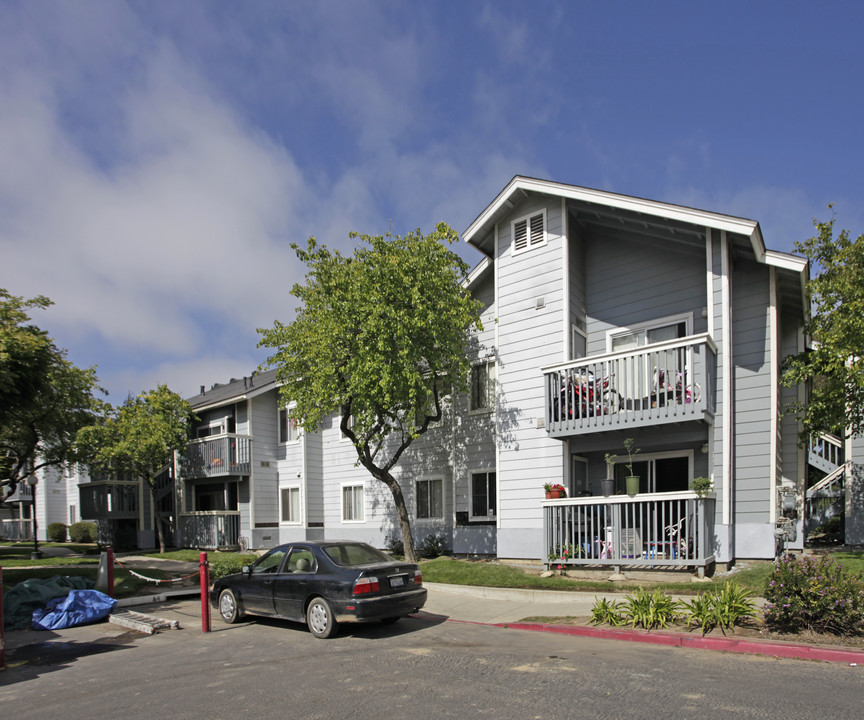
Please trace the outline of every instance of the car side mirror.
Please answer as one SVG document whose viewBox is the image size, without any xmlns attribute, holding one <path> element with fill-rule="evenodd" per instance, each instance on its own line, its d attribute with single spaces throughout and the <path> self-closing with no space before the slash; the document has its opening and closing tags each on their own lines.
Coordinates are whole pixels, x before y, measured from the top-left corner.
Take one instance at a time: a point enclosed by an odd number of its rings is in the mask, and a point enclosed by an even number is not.
<svg viewBox="0 0 864 720">
<path fill-rule="evenodd" d="M 243 565 L 241 568 L 241 573 L 248 575 L 250 575 L 252 571 L 252 566 L 250 565 Z"/>
</svg>

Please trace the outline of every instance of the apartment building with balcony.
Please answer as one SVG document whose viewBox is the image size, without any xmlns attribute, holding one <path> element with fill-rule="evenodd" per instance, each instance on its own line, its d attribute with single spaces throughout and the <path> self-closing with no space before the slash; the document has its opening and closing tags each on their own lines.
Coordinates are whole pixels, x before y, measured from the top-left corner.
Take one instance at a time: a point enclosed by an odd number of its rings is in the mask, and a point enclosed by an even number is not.
<svg viewBox="0 0 864 720">
<path fill-rule="evenodd" d="M 742 558 L 773 558 L 778 550 L 777 527 L 792 526 L 795 537 L 785 547 L 803 548 L 805 509 L 843 502 L 858 516 L 849 478 L 853 444 L 844 453 L 828 452 L 837 439 L 822 439 L 809 449 L 798 446 L 798 423 L 782 411 L 790 400 L 804 397 L 804 389 L 780 386 L 782 359 L 804 348 L 806 260 L 767 249 L 757 221 L 564 184 L 517 176 L 483 209 L 462 237 L 483 255 L 465 283 L 483 304 L 483 331 L 471 340 L 471 392 L 446 398 L 443 419 L 410 447 L 396 468 L 410 511 L 416 540 L 439 533 L 454 553 L 538 560 L 571 566 L 686 567 L 699 571 Z M 174 539 L 178 546 L 264 548 L 299 539 L 359 538 L 382 548 L 398 530 L 390 492 L 361 467 L 334 414 L 315 434 L 302 432 L 272 370 L 204 389 L 189 400 L 199 417 L 192 440 L 167 471 Z M 819 488 L 807 488 L 807 462 L 823 462 L 826 480 Z M 710 478 L 713 490 L 701 496 L 689 487 L 694 477 Z M 566 498 L 545 499 L 545 484 L 563 484 Z M 640 452 L 628 459 L 624 444 L 629 438 Z"/>
</svg>

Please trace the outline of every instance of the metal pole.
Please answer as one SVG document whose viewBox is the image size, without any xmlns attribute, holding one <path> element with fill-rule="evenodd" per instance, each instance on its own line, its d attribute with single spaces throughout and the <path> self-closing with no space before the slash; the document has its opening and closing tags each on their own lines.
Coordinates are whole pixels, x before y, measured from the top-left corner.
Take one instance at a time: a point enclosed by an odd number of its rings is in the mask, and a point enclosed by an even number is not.
<svg viewBox="0 0 864 720">
<path fill-rule="evenodd" d="M 203 550 L 200 554 L 200 579 L 201 601 L 202 633 L 210 632 L 211 628 L 210 606 L 208 601 L 209 587 L 209 567 L 207 553 Z"/>
<path fill-rule="evenodd" d="M 106 548 L 107 568 L 107 588 L 109 597 L 115 598 L 114 577 L 114 557 L 113 548 L 109 546 Z"/>
<path fill-rule="evenodd" d="M 37 529 L 37 522 L 36 487 L 36 483 L 30 484 L 31 490 L 32 516 L 32 528 L 34 548 L 33 552 L 31 554 L 31 559 L 36 560 L 41 559 L 42 555 L 38 548 Z"/>
<path fill-rule="evenodd" d="M 3 611 L 3 571 L 1 566 L 0 569 L 0 670 L 5 670 L 5 637 Z"/>
</svg>

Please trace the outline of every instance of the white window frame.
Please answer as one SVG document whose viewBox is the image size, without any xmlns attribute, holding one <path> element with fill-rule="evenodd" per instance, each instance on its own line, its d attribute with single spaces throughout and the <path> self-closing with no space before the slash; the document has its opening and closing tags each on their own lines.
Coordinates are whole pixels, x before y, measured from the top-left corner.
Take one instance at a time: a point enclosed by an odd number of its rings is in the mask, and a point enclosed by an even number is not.
<svg viewBox="0 0 864 720">
<path fill-rule="evenodd" d="M 226 422 L 225 417 L 218 420 L 211 421 L 205 425 L 199 426 L 196 430 L 196 435 L 197 439 L 204 439 L 208 437 L 225 434 Z M 201 435 L 201 431 L 207 430 L 206 435 Z"/>
<path fill-rule="evenodd" d="M 479 362 L 473 363 L 471 367 L 471 376 L 469 386 L 469 414 L 489 413 L 495 410 L 496 388 L 496 366 L 494 360 L 487 360 Z M 474 377 L 475 370 L 483 367 L 486 369 L 486 405 L 475 408 Z"/>
<path fill-rule="evenodd" d="M 647 480 L 649 489 L 648 493 L 654 493 L 656 486 L 656 466 L 652 463 L 659 459 L 677 458 L 686 457 L 688 461 L 688 477 L 693 479 L 694 473 L 694 451 L 691 449 L 687 450 L 676 450 L 652 453 L 641 453 L 633 456 L 633 464 L 644 462 L 649 462 L 649 477 Z M 612 465 L 626 465 L 630 463 L 629 458 L 626 454 L 619 454 Z"/>
<path fill-rule="evenodd" d="M 415 480 L 415 506 L 414 510 L 415 520 L 420 523 L 429 522 L 439 522 L 444 520 L 444 506 L 445 502 L 444 493 L 444 480 L 442 476 L 430 476 L 428 477 L 422 477 Z M 420 484 L 438 483 L 440 496 L 440 515 L 430 515 L 426 517 L 419 516 L 420 496 Z"/>
<path fill-rule="evenodd" d="M 535 248 L 545 246 L 548 241 L 546 207 L 535 211 L 511 221 L 511 255 L 515 256 L 522 253 L 527 252 Z M 517 225 L 525 222 L 525 245 L 517 248 Z M 539 216 L 542 227 L 539 237 L 535 237 L 532 228 L 532 224 Z"/>
<path fill-rule="evenodd" d="M 365 484 L 362 482 L 348 482 L 340 484 L 340 496 L 341 522 L 345 524 L 360 524 L 365 523 Z M 362 516 L 358 518 L 346 518 L 346 510 L 345 497 L 347 489 L 353 489 L 355 493 L 359 490 L 361 497 L 360 511 Z"/>
<path fill-rule="evenodd" d="M 289 421 L 294 415 L 294 411 L 296 408 L 296 403 L 290 403 L 286 406 L 281 406 L 277 408 L 277 417 L 278 441 L 280 445 L 294 444 L 300 441 L 301 430 L 295 419 L 295 426 L 292 432 Z M 285 415 L 285 424 L 283 427 L 283 412 Z M 285 437 L 283 440 L 283 428 L 285 432 Z"/>
<path fill-rule="evenodd" d="M 662 327 L 681 323 L 685 323 L 685 337 L 691 335 L 693 331 L 693 313 L 691 312 L 656 319 L 631 325 L 626 327 L 620 327 L 611 329 L 606 331 L 606 345 L 607 353 L 615 352 L 612 350 L 613 339 L 633 334 L 644 334 L 647 340 L 647 335 L 648 331 Z M 648 345 L 647 342 L 640 347 Z"/>
<path fill-rule="evenodd" d="M 279 488 L 280 516 L 280 525 L 302 525 L 303 519 L 302 491 L 300 485 L 291 485 L 289 486 L 283 486 Z M 298 517 L 295 519 L 285 519 L 286 512 L 286 492 L 288 495 L 288 504 L 287 508 L 290 516 L 291 503 L 290 502 L 290 497 L 295 491 L 297 495 L 297 509 Z"/>
<path fill-rule="evenodd" d="M 497 496 L 498 488 L 497 469 L 492 467 L 475 468 L 468 471 L 468 500 L 469 522 L 492 521 L 497 519 L 497 512 L 498 500 Z M 486 474 L 487 514 L 483 515 L 474 515 L 474 495 L 473 491 L 475 475 L 481 474 Z M 488 476 L 491 472 L 495 474 L 495 484 L 494 493 L 489 493 L 489 480 Z M 496 513 L 489 515 L 488 510 L 489 500 L 494 494 Z"/>
</svg>

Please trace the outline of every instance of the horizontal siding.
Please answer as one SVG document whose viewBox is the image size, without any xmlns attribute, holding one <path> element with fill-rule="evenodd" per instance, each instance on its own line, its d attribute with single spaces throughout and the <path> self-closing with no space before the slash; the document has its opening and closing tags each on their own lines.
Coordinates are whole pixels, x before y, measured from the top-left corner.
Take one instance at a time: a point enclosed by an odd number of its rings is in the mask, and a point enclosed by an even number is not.
<svg viewBox="0 0 864 720">
<path fill-rule="evenodd" d="M 771 381 L 768 304 L 769 300 L 769 273 L 767 268 L 748 262 L 738 261 L 732 280 L 733 356 L 735 376 L 734 436 L 733 440 L 734 454 L 735 522 L 754 523 L 769 521 L 769 487 L 773 460 L 770 453 L 772 432 Z"/>
</svg>

